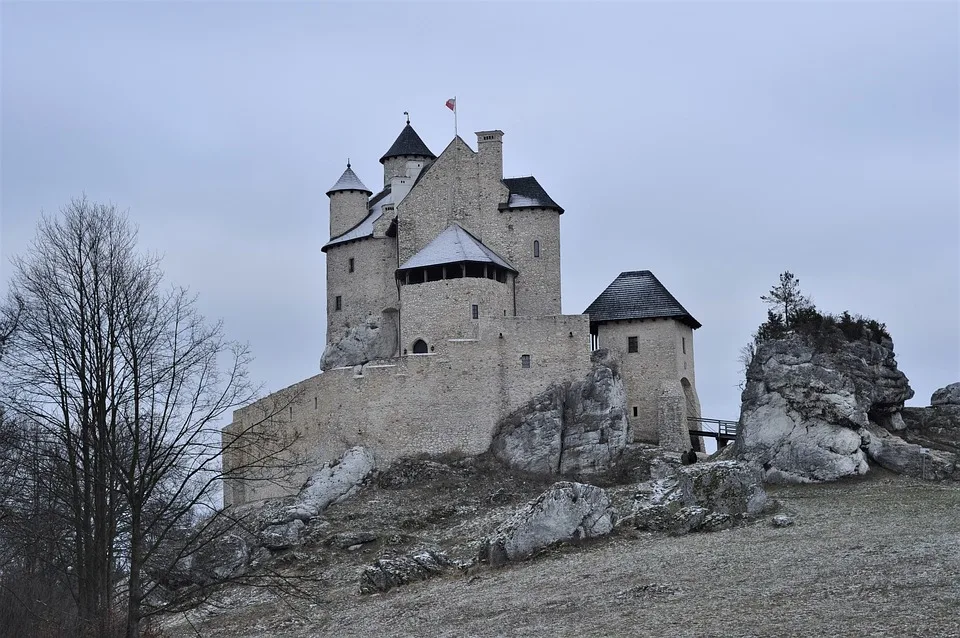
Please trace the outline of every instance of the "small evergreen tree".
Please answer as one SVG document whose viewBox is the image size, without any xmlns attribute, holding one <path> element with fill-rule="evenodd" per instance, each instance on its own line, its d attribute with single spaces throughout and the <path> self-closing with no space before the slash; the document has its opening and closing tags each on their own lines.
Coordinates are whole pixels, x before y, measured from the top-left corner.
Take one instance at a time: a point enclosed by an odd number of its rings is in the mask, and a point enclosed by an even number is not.
<svg viewBox="0 0 960 638">
<path fill-rule="evenodd" d="M 772 287 L 768 294 L 761 296 L 761 300 L 771 306 L 771 317 L 775 312 L 781 319 L 786 328 L 792 328 L 798 315 L 804 310 L 813 310 L 814 306 L 809 296 L 805 296 L 800 292 L 799 281 L 790 271 L 784 271 L 779 278 L 779 284 Z"/>
</svg>

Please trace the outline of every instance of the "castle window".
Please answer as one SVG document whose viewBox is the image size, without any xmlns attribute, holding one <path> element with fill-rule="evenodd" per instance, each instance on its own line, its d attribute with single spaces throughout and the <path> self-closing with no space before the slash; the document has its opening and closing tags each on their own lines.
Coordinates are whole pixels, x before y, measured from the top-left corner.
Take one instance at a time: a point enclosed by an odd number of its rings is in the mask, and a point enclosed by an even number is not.
<svg viewBox="0 0 960 638">
<path fill-rule="evenodd" d="M 628 339 L 628 353 L 638 353 L 639 349 L 638 348 L 638 337 L 634 336 L 630 336 Z"/>
<path fill-rule="evenodd" d="M 521 368 L 531 368 L 531 357 L 529 354 L 521 355 Z"/>
<path fill-rule="evenodd" d="M 686 354 L 686 348 L 685 341 L 685 337 L 682 337 L 682 350 L 683 354 Z"/>
<path fill-rule="evenodd" d="M 638 417 L 638 408 L 637 406 L 633 406 L 633 417 Z"/>
<path fill-rule="evenodd" d="M 354 258 L 349 258 L 349 262 L 348 271 L 352 273 L 355 269 L 355 262 Z"/>
<path fill-rule="evenodd" d="M 427 354 L 428 348 L 426 343 L 423 339 L 419 339 L 414 342 L 413 347 L 413 354 Z"/>
<path fill-rule="evenodd" d="M 475 304 L 471 307 L 472 318 L 474 319 L 478 319 L 479 317 L 479 306 Z"/>
<path fill-rule="evenodd" d="M 536 239 L 533 244 L 533 255 L 536 259 L 540 257 L 540 242 Z"/>
<path fill-rule="evenodd" d="M 338 295 L 338 296 L 335 297 L 335 311 L 341 311 L 342 309 L 342 297 Z"/>
<path fill-rule="evenodd" d="M 496 273 L 496 280 L 501 283 L 506 283 L 507 279 L 507 272 L 499 268 Z"/>
</svg>

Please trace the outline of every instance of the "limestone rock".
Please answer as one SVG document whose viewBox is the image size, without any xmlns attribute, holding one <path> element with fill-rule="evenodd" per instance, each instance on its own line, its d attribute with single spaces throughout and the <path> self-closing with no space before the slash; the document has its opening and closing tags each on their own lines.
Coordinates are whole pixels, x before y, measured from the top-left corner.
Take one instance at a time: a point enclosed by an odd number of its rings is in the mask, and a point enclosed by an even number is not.
<svg viewBox="0 0 960 638">
<path fill-rule="evenodd" d="M 960 478 L 960 472 L 957 467 L 958 461 L 957 454 L 932 449 L 907 441 L 871 424 L 862 433 L 865 443 L 865 448 L 871 458 L 884 467 L 898 473 L 927 480 L 939 480 L 951 478 Z"/>
<path fill-rule="evenodd" d="M 193 570 L 196 574 L 194 582 L 201 583 L 222 580 L 240 575 L 245 572 L 250 559 L 250 549 L 245 539 L 238 534 L 226 534 L 208 543 L 198 550 L 193 566 Z"/>
<path fill-rule="evenodd" d="M 268 526 L 260 531 L 259 540 L 261 546 L 274 550 L 284 549 L 300 544 L 300 534 L 305 526 L 302 520 L 296 519 L 289 522 L 277 524 Z"/>
<path fill-rule="evenodd" d="M 616 516 L 609 497 L 603 489 L 586 484 L 570 482 L 557 482 L 535 499 L 520 509 L 513 517 L 502 524 L 484 542 L 480 553 L 481 559 L 495 565 L 529 558 L 542 549 L 559 542 L 569 542 L 606 535 L 612 531 Z"/>
<path fill-rule="evenodd" d="M 960 405 L 943 404 L 924 408 L 904 408 L 901 414 L 906 428 L 898 434 L 907 441 L 913 443 L 934 449 L 960 454 Z"/>
<path fill-rule="evenodd" d="M 456 566 L 442 552 L 427 549 L 404 556 L 386 556 L 379 559 L 371 566 L 364 568 L 360 575 L 360 592 L 366 594 L 386 591 L 394 587 L 428 579 L 451 569 Z"/>
<path fill-rule="evenodd" d="M 791 517 L 784 514 L 778 514 L 773 516 L 771 520 L 771 525 L 775 527 L 782 528 L 794 525 L 794 519 Z"/>
<path fill-rule="evenodd" d="M 858 430 L 867 426 L 871 420 L 893 419 L 913 393 L 904 375 L 897 368 L 890 340 L 883 345 L 863 340 L 843 343 L 823 350 L 805 338 L 794 335 L 765 343 L 760 346 L 748 371 L 735 450 L 735 456 L 765 467 L 767 481 L 797 483 L 834 480 L 844 476 L 864 474 L 869 468 Z"/>
<path fill-rule="evenodd" d="M 304 521 L 316 516 L 331 504 L 340 502 L 354 493 L 362 482 L 375 468 L 375 460 L 373 454 L 365 448 L 359 446 L 347 450 L 338 461 L 326 463 L 308 479 L 298 495 L 294 504 L 287 509 L 281 522 L 298 519 Z"/>
<path fill-rule="evenodd" d="M 345 329 L 339 338 L 327 345 L 321 358 L 320 365 L 321 370 L 329 370 L 334 368 L 361 365 L 371 361 L 393 357 L 397 351 L 398 338 L 396 332 L 396 321 L 392 312 L 385 312 L 380 316 L 371 315 L 363 322 Z"/>
<path fill-rule="evenodd" d="M 555 384 L 500 422 L 491 444 L 491 452 L 501 461 L 514 468 L 537 473 L 578 476 L 607 472 L 617 463 L 629 438 L 625 391 L 622 379 L 614 366 L 603 359 L 604 351 L 594 359 L 594 368 L 583 380 L 572 383 Z"/>
<path fill-rule="evenodd" d="M 930 406 L 944 406 L 949 405 L 960 406 L 960 382 L 956 382 L 939 389 L 932 394 Z"/>
<path fill-rule="evenodd" d="M 359 531 L 361 532 L 345 532 L 332 535 L 324 543 L 341 549 L 347 549 L 351 547 L 375 542 L 378 538 L 376 534 L 369 532 Z"/>
<path fill-rule="evenodd" d="M 758 515 L 763 512 L 767 504 L 767 495 L 763 488 L 761 471 L 754 466 L 734 461 L 720 461 L 678 468 L 673 476 L 650 481 L 640 485 L 634 499 L 632 510 L 633 523 L 638 529 L 679 533 L 703 530 L 708 531 L 726 528 L 740 520 Z"/>
</svg>

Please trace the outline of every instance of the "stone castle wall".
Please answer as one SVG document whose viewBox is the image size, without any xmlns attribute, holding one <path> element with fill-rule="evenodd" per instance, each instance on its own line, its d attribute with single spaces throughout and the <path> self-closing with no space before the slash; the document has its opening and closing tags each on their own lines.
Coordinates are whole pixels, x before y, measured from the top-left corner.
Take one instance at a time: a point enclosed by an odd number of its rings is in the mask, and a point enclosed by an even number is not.
<svg viewBox="0 0 960 638">
<path fill-rule="evenodd" d="M 598 327 L 598 346 L 607 349 L 620 361 L 626 390 L 628 415 L 631 421 L 631 428 L 635 440 L 659 444 L 663 437 L 659 430 L 661 395 L 681 397 L 680 425 L 686 425 L 686 416 L 699 416 L 699 402 L 696 395 L 693 347 L 693 329 L 673 319 L 653 319 L 616 321 L 602 324 Z M 638 337 L 638 353 L 628 353 L 628 337 Z M 689 389 L 684 388 L 683 379 L 688 379 Z M 685 441 L 684 436 L 674 437 L 679 442 Z"/>
<path fill-rule="evenodd" d="M 223 430 L 225 440 L 263 420 L 258 428 L 297 436 L 295 444 L 274 459 L 271 468 L 245 474 L 249 478 L 274 480 L 225 479 L 224 501 L 227 506 L 294 494 L 312 470 L 355 444 L 372 448 L 381 464 L 402 456 L 460 451 L 471 455 L 486 451 L 498 420 L 547 388 L 552 383 L 582 378 L 590 369 L 589 318 L 583 315 L 535 318 L 511 317 L 482 317 L 478 325 L 479 339 L 448 340 L 443 353 L 405 356 L 353 368 L 336 368 L 280 391 L 234 413 L 233 423 Z M 522 368 L 522 355 L 530 355 L 530 368 Z M 230 453 L 224 462 L 239 463 L 238 455 Z"/>
<path fill-rule="evenodd" d="M 394 274 L 397 267 L 396 242 L 391 238 L 380 238 L 374 237 L 332 246 L 327 249 L 327 343 L 336 343 L 347 328 L 363 322 L 372 314 L 378 317 L 384 308 L 396 306 L 398 293 Z M 336 310 L 336 296 L 341 296 L 341 310 Z M 354 261 L 354 272 L 348 270 L 351 257 Z"/>
<path fill-rule="evenodd" d="M 412 353 L 414 340 L 422 339 L 438 353 L 446 349 L 448 339 L 476 339 L 479 335 L 480 317 L 499 316 L 514 316 L 513 277 L 511 273 L 505 283 L 485 278 L 459 278 L 405 285 L 400 287 L 401 305 L 401 352 L 405 349 Z M 478 307 L 478 319 L 472 319 L 472 307 L 475 303 Z M 449 267 L 459 268 L 458 264 Z"/>
<path fill-rule="evenodd" d="M 362 191 L 354 190 L 334 192 L 330 196 L 330 225 L 330 237 L 334 238 L 348 231 L 364 219 L 368 213 L 368 194 Z"/>
</svg>

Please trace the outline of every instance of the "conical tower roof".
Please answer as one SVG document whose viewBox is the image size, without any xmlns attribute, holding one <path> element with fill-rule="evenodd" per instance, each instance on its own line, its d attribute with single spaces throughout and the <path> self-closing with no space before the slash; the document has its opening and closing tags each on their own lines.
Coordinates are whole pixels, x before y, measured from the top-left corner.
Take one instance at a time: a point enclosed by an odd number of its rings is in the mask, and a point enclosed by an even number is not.
<svg viewBox="0 0 960 638">
<path fill-rule="evenodd" d="M 372 191 L 369 190 L 352 170 L 349 161 L 346 169 L 334 186 L 326 193 L 328 196 L 335 192 L 342 191 L 354 190 L 366 192 L 368 195 L 372 195 Z"/>
<path fill-rule="evenodd" d="M 408 122 L 396 140 L 387 152 L 379 159 L 382 164 L 389 158 L 403 156 L 415 156 L 426 157 L 430 159 L 436 159 L 436 156 L 432 153 L 412 127 Z"/>
</svg>

